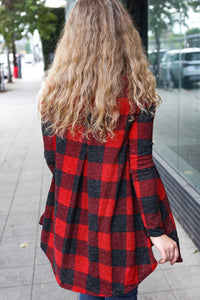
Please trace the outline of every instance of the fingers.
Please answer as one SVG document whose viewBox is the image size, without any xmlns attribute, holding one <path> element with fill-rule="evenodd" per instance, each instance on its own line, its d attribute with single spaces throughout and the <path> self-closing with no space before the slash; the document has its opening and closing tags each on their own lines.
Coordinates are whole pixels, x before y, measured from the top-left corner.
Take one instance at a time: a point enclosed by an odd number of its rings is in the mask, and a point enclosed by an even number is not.
<svg viewBox="0 0 200 300">
<path fill-rule="evenodd" d="M 162 257 L 159 261 L 160 264 L 167 263 L 165 262 L 170 261 L 170 264 L 173 265 L 177 260 L 179 256 L 179 252 L 178 247 L 176 242 L 165 234 L 162 235 L 157 237 L 150 237 L 151 241 L 161 253 Z"/>
<path fill-rule="evenodd" d="M 163 264 L 167 262 L 167 261 L 168 260 L 163 258 L 159 260 L 159 264 Z"/>
<path fill-rule="evenodd" d="M 161 251 L 162 257 L 159 261 L 160 264 L 163 264 L 167 262 L 168 260 L 169 262 L 169 254 L 167 250 L 162 252 Z"/>
<path fill-rule="evenodd" d="M 162 264 L 167 263 L 165 262 L 170 261 L 171 266 L 172 265 L 177 261 L 179 254 L 178 248 L 176 243 L 174 242 L 175 243 L 171 244 L 169 248 L 164 250 L 162 254 L 162 259 L 159 260 L 159 263 Z"/>
<path fill-rule="evenodd" d="M 177 260 L 179 256 L 179 251 L 177 245 L 176 245 L 173 258 L 172 259 L 170 262 L 171 265 L 173 265 Z"/>
<path fill-rule="evenodd" d="M 168 254 L 169 260 L 170 261 L 173 259 L 175 250 L 175 245 L 172 250 L 171 248 L 169 251 L 169 256 Z"/>
</svg>

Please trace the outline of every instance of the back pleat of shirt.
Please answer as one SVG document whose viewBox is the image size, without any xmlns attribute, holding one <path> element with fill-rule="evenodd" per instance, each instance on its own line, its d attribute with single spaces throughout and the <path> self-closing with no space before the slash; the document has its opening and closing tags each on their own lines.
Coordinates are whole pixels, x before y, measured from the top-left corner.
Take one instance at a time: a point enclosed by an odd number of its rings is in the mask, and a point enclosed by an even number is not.
<svg viewBox="0 0 200 300">
<path fill-rule="evenodd" d="M 155 234 L 162 233 L 160 214 L 156 205 L 151 207 L 149 203 L 155 203 L 156 197 L 155 191 L 157 179 L 155 170 L 152 161 L 145 166 L 145 160 L 150 159 L 149 153 L 143 152 L 144 161 L 136 151 L 143 151 L 143 141 L 147 142 L 148 148 L 152 145 L 150 137 L 140 132 L 141 124 L 150 126 L 150 122 L 145 124 L 142 116 L 136 121 L 130 119 L 129 112 L 129 105 L 127 98 L 120 98 L 120 116 L 114 139 L 108 138 L 106 143 L 100 143 L 90 134 L 89 139 L 79 136 L 75 138 L 67 129 L 65 139 L 46 134 L 43 127 L 43 135 L 46 161 L 53 175 L 51 186 L 48 195 L 45 210 L 39 222 L 43 226 L 41 236 L 41 247 L 46 254 L 50 262 L 57 281 L 60 286 L 70 290 L 95 296 L 115 296 L 129 292 L 156 268 L 157 262 L 153 255 L 151 242 L 147 233 Z M 163 196 L 166 202 L 165 207 L 166 212 L 165 216 L 169 230 L 168 234 L 172 232 L 176 235 L 175 226 L 167 198 Z"/>
</svg>

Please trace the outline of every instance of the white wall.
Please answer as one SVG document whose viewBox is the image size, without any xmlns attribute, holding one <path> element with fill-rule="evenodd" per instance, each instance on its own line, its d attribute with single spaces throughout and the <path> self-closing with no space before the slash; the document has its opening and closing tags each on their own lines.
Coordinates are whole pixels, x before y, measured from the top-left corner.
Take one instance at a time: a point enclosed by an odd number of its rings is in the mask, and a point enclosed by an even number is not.
<svg viewBox="0 0 200 300">
<path fill-rule="evenodd" d="M 66 3 L 65 13 L 65 17 L 66 21 L 67 21 L 74 6 L 77 0 L 66 0 L 67 4 Z"/>
</svg>

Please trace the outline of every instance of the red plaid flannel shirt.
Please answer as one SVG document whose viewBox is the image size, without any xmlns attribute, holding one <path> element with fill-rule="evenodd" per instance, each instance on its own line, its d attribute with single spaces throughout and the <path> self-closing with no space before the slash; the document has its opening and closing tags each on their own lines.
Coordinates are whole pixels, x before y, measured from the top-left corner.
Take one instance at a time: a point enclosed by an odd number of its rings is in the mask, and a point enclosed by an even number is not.
<svg viewBox="0 0 200 300">
<path fill-rule="evenodd" d="M 45 210 L 41 217 L 39 222 L 42 226 L 41 239 L 41 247 L 50 261 L 56 280 L 61 287 L 77 292 L 97 296 L 109 297 L 127 293 L 134 288 L 155 269 L 158 264 L 153 255 L 151 242 L 149 236 L 158 236 L 164 233 L 176 241 L 180 250 L 176 227 L 164 186 L 152 158 L 152 147 L 153 117 L 148 113 L 138 110 L 134 121 L 130 121 L 128 114 L 129 108 L 127 98 L 120 98 L 120 117 L 118 126 L 115 130 L 115 136 L 113 140 L 109 140 L 105 143 L 98 142 L 91 135 L 89 141 L 80 135 L 74 139 L 67 129 L 64 140 L 55 136 L 50 137 L 42 125 L 45 158 L 53 176 L 46 203 Z M 181 254 L 176 262 L 182 262 Z"/>
</svg>

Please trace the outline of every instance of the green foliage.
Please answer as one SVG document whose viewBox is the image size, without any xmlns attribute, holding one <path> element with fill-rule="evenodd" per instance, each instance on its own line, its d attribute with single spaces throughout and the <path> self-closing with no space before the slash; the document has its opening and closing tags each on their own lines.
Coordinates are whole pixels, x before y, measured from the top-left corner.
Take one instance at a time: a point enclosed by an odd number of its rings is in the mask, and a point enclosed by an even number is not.
<svg viewBox="0 0 200 300">
<path fill-rule="evenodd" d="M 52 33 L 56 30 L 56 25 L 57 17 L 52 13 L 51 9 L 45 6 L 45 0 L 24 0 L 24 4 L 22 12 L 23 18 L 24 23 L 28 25 L 27 27 L 27 31 L 31 33 L 33 33 L 35 29 L 38 29 L 40 36 L 46 39 L 50 38 Z M 19 8 L 23 7 L 20 3 Z"/>
<path fill-rule="evenodd" d="M 186 34 L 186 36 L 193 34 L 199 34 L 200 32 L 200 28 L 192 28 L 188 30 L 187 30 L 185 34 Z"/>
<path fill-rule="evenodd" d="M 50 64 L 52 60 L 51 54 L 52 55 L 54 55 L 57 43 L 61 34 L 62 29 L 65 23 L 65 9 L 61 7 L 59 8 L 51 8 L 51 12 L 55 15 L 57 16 L 56 29 L 51 35 L 51 37 L 48 41 L 45 37 L 41 36 L 43 53 L 44 63 L 44 69 L 46 70 Z"/>
<path fill-rule="evenodd" d="M 14 40 L 16 40 L 20 39 L 24 30 L 24 25 L 22 24 L 21 23 L 19 19 L 15 17 L 15 12 L 10 10 L 6 7 L 0 6 L 0 34 L 2 34 L 5 40 L 6 46 L 9 47 L 11 46 L 11 42 Z"/>
<path fill-rule="evenodd" d="M 193 11 L 200 12 L 200 1 L 198 0 L 190 0 L 189 3 L 189 5 L 195 10 Z"/>
<path fill-rule="evenodd" d="M 52 33 L 55 31 L 57 18 L 50 10 L 48 7 L 45 7 L 45 0 L 3 0 L 0 4 L 0 34 L 2 34 L 9 48 L 13 41 L 21 39 L 23 35 L 24 37 L 28 32 L 33 33 L 36 28 L 40 34 L 44 38 L 49 39 Z"/>
<path fill-rule="evenodd" d="M 168 37 L 167 41 L 167 45 L 170 46 L 171 49 L 178 49 L 181 48 L 179 47 L 184 48 L 184 35 L 182 34 L 177 34 L 173 33 Z"/>
<path fill-rule="evenodd" d="M 180 34 L 173 33 L 169 36 L 168 41 L 171 42 L 178 41 L 176 40 L 180 38 Z M 183 33 L 181 36 L 183 37 Z"/>
<path fill-rule="evenodd" d="M 50 8 L 45 6 L 45 0 L 2 0 L 0 3 L 0 34 L 2 34 L 5 40 L 6 47 L 9 53 L 12 48 L 13 58 L 13 63 L 16 67 L 16 55 L 15 41 L 20 39 L 24 36 L 26 36 L 29 32 L 32 33 L 37 29 L 38 29 L 40 36 L 47 40 L 51 37 L 52 33 L 56 30 L 56 25 L 57 17 L 51 12 Z M 9 72 L 8 81 L 12 83 L 12 78 L 10 69 L 9 58 L 8 59 Z"/>
<path fill-rule="evenodd" d="M 193 254 L 200 252 L 199 251 L 199 249 L 195 249 L 193 252 Z"/>
<path fill-rule="evenodd" d="M 149 20 L 151 29 L 156 35 L 160 37 L 163 31 L 167 29 L 169 25 L 172 25 L 179 21 L 179 13 L 177 17 L 177 12 L 181 11 L 184 16 L 184 18 L 188 17 L 188 1 L 186 0 L 181 0 L 183 1 L 177 0 L 166 1 L 160 0 L 150 0 L 149 11 Z"/>
</svg>

